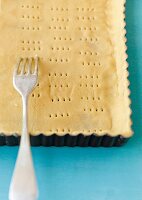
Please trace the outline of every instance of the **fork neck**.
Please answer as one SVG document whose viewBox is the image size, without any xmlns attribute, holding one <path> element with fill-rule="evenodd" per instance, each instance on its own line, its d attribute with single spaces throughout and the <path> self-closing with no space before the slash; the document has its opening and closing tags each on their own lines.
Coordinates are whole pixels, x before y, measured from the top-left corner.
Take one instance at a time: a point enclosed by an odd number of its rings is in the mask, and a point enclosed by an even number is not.
<svg viewBox="0 0 142 200">
<path fill-rule="evenodd" d="M 21 142 L 28 142 L 29 143 L 28 127 L 28 96 L 26 95 L 24 96 L 22 96 L 23 108 L 23 122 L 22 135 Z"/>
</svg>

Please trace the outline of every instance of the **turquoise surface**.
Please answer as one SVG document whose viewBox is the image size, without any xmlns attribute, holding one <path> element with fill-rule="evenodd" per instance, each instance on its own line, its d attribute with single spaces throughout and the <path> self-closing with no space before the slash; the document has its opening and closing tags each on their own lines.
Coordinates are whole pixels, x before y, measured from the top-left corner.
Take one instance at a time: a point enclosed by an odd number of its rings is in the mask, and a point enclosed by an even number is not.
<svg viewBox="0 0 142 200">
<path fill-rule="evenodd" d="M 127 26 L 128 49 L 129 59 L 128 57 L 131 86 L 130 87 L 131 91 L 132 107 L 133 113 L 132 117 L 133 121 L 133 129 L 135 133 L 134 137 L 122 148 L 59 148 L 32 148 L 32 149 L 39 186 L 40 194 L 39 200 L 142 200 L 142 0 L 127 0 L 127 6 L 126 4 Z M 8 200 L 8 191 L 11 178 L 18 149 L 17 147 L 0 147 L 0 200 Z"/>
</svg>

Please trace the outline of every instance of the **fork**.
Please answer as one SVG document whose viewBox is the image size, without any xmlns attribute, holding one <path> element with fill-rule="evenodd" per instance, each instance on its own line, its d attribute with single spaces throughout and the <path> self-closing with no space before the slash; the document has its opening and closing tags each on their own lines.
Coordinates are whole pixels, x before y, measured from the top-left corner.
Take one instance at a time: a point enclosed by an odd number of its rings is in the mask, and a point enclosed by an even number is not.
<svg viewBox="0 0 142 200">
<path fill-rule="evenodd" d="M 30 146 L 30 140 L 28 132 L 28 116 L 27 111 L 28 99 L 29 95 L 36 86 L 38 77 L 38 59 L 37 55 L 34 59 L 32 58 L 20 58 L 17 63 L 14 71 L 13 78 L 13 84 L 15 88 L 20 94 L 22 98 L 23 106 L 23 126 L 20 144 L 19 150 L 15 167 L 10 186 L 9 195 L 9 199 L 12 200 L 36 200 L 38 197 L 38 190 L 36 178 L 34 170 L 34 168 Z M 34 70 L 32 73 L 32 67 L 34 63 Z M 27 73 L 26 71 L 27 68 Z"/>
</svg>

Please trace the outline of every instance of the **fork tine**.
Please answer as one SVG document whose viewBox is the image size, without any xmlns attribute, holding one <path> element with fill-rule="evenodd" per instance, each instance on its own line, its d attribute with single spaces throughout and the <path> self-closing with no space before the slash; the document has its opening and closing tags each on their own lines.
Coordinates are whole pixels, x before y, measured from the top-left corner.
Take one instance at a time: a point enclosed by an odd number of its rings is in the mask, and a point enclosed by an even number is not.
<svg viewBox="0 0 142 200">
<path fill-rule="evenodd" d="M 21 73 L 19 74 L 23 75 L 24 73 L 25 66 L 27 59 L 28 58 L 23 58 L 23 61 L 21 65 Z"/>
<path fill-rule="evenodd" d="M 14 75 L 18 74 L 18 70 L 21 62 L 22 60 L 21 56 L 20 58 L 19 58 L 14 70 Z"/>
<path fill-rule="evenodd" d="M 36 55 L 34 59 L 35 63 L 35 66 L 34 75 L 37 75 L 38 71 L 38 63 L 39 59 L 37 55 Z"/>
<path fill-rule="evenodd" d="M 28 59 L 28 65 L 27 74 L 28 76 L 31 72 L 32 62 L 33 61 L 32 57 Z"/>
</svg>

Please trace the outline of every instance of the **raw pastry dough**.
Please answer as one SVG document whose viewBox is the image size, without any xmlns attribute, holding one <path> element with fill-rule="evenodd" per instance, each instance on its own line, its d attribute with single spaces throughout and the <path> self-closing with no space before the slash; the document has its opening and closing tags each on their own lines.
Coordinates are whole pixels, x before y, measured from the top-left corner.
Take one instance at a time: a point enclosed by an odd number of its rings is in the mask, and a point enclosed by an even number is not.
<svg viewBox="0 0 142 200">
<path fill-rule="evenodd" d="M 81 133 L 88 135 L 95 133 L 99 135 L 109 134 L 111 136 L 122 135 L 127 138 L 132 135 L 130 115 L 131 113 L 129 106 L 130 102 L 128 97 L 129 93 L 128 87 L 126 53 L 124 21 L 124 6 L 125 0 L 76 0 L 75 3 L 70 0 L 12 0 L 1 0 L 0 19 L 0 132 L 9 135 L 15 133 L 20 134 L 21 130 L 22 110 L 21 98 L 17 92 L 13 87 L 12 81 L 13 69 L 18 57 L 32 56 L 39 55 L 40 61 L 39 84 L 30 97 L 29 102 L 29 129 L 31 134 L 36 135 L 43 132 L 46 136 L 55 133 L 61 135 L 68 133 L 74 135 Z"/>
</svg>

